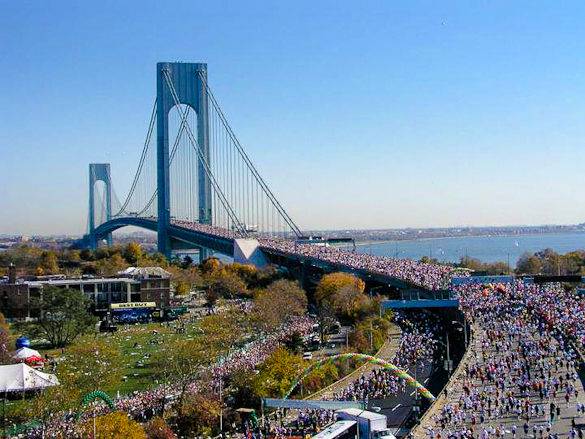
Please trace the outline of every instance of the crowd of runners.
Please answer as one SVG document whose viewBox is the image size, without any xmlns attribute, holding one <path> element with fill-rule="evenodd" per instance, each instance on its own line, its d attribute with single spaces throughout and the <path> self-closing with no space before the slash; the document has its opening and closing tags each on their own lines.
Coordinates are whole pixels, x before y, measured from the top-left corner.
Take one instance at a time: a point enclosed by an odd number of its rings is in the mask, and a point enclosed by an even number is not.
<svg viewBox="0 0 585 439">
<path fill-rule="evenodd" d="M 486 286 L 473 285 L 457 288 L 461 307 L 475 331 L 465 367 L 447 390 L 446 402 L 440 412 L 432 416 L 424 426 L 430 439 L 451 438 L 455 439 L 472 438 L 488 439 L 510 437 L 554 439 L 561 437 L 583 438 L 582 422 L 585 412 L 583 388 L 577 372 L 578 358 L 573 343 L 581 341 L 583 322 L 573 322 L 578 327 L 569 327 L 567 313 L 572 309 L 581 309 L 582 300 L 557 285 L 551 284 L 543 286 L 517 281 L 513 283 Z"/>
<path fill-rule="evenodd" d="M 310 243 L 299 243 L 292 240 L 274 237 L 258 237 L 261 246 L 267 249 L 291 255 L 312 258 L 348 268 L 359 270 L 366 270 L 370 272 L 397 278 L 406 282 L 432 290 L 448 289 L 453 273 L 453 268 L 447 265 L 432 264 L 408 259 L 401 259 L 364 254 L 333 247 Z M 173 225 L 216 236 L 232 239 L 238 238 L 238 234 L 229 230 L 209 225 L 187 221 L 173 220 Z"/>
</svg>

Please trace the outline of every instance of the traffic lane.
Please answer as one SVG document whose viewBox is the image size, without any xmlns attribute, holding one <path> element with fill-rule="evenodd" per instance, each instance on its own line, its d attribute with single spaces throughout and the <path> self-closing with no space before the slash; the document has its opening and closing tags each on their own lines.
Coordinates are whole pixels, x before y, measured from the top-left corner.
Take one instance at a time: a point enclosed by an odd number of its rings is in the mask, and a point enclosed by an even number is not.
<svg viewBox="0 0 585 439">
<path fill-rule="evenodd" d="M 372 399 L 368 401 L 368 409 L 372 411 L 377 411 L 373 408 L 379 407 L 381 413 L 387 416 L 388 420 L 388 427 L 396 427 L 402 424 L 409 416 L 416 402 L 416 389 L 407 386 L 406 391 L 385 399 Z M 431 379 L 433 368 L 433 364 L 426 364 L 422 367 L 419 367 L 416 374 L 419 381 L 425 384 Z M 409 371 L 409 374 L 414 375 L 413 371 Z"/>
</svg>

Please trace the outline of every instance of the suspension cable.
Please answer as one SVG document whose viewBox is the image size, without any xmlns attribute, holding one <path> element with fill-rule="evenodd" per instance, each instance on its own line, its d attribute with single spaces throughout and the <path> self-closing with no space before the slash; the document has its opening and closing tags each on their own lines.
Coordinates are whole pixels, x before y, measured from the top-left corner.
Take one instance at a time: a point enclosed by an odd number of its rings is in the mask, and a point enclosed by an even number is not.
<svg viewBox="0 0 585 439">
<path fill-rule="evenodd" d="M 215 97 L 202 73 L 198 71 L 198 74 L 204 85 L 208 95 L 221 120 L 229 135 L 241 156 L 247 164 L 265 193 L 292 230 L 298 237 L 302 236 L 302 232 L 292 219 L 284 209 L 260 175 L 243 148 L 235 135 Z"/>
<path fill-rule="evenodd" d="M 203 153 L 197 140 L 193 134 L 187 121 L 186 124 L 186 129 L 192 146 L 196 151 L 211 182 L 218 194 L 221 200 L 236 226 L 244 236 L 247 236 L 247 232 L 244 226 L 243 227 L 232 208 L 229 204 L 223 192 L 219 186 Z M 163 69 L 164 76 L 174 101 L 182 120 L 186 120 L 184 113 L 180 106 L 180 102 L 177 95 L 173 84 L 172 83 L 168 69 Z"/>
</svg>

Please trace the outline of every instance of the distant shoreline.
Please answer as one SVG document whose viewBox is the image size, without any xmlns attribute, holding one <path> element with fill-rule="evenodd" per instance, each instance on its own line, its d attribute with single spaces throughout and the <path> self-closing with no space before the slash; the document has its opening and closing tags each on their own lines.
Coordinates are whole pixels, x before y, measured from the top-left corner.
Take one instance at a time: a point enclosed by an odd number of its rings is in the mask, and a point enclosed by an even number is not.
<svg viewBox="0 0 585 439">
<path fill-rule="evenodd" d="M 475 238 L 481 238 L 492 237 L 496 238 L 501 237 L 509 237 L 536 236 L 545 236 L 571 234 L 585 234 L 585 231 L 580 231 L 574 230 L 572 231 L 552 231 L 548 233 L 546 232 L 525 233 L 517 234 L 500 234 L 496 235 L 490 234 L 466 235 L 453 235 L 437 237 L 424 237 L 418 238 L 396 239 L 371 240 L 359 241 L 355 242 L 356 247 L 361 247 L 378 244 L 401 243 L 409 242 L 432 241 L 446 239 L 460 238 L 464 239 Z"/>
</svg>

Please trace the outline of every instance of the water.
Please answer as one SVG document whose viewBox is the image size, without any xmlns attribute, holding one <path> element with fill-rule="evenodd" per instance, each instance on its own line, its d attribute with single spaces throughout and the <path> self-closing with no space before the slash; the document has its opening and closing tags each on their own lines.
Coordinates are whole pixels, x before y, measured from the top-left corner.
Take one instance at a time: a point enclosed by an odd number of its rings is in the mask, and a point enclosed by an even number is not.
<svg viewBox="0 0 585 439">
<path fill-rule="evenodd" d="M 458 262 L 462 256 L 466 255 L 480 260 L 484 262 L 510 261 L 511 266 L 515 266 L 518 259 L 523 253 L 528 252 L 534 253 L 549 247 L 559 253 L 564 253 L 576 250 L 585 250 L 585 233 L 560 233 L 558 234 L 548 234 L 504 236 L 455 237 L 401 241 L 368 244 L 358 244 L 355 251 L 381 256 L 418 259 L 424 256 L 430 256 L 442 262 Z"/>
</svg>

